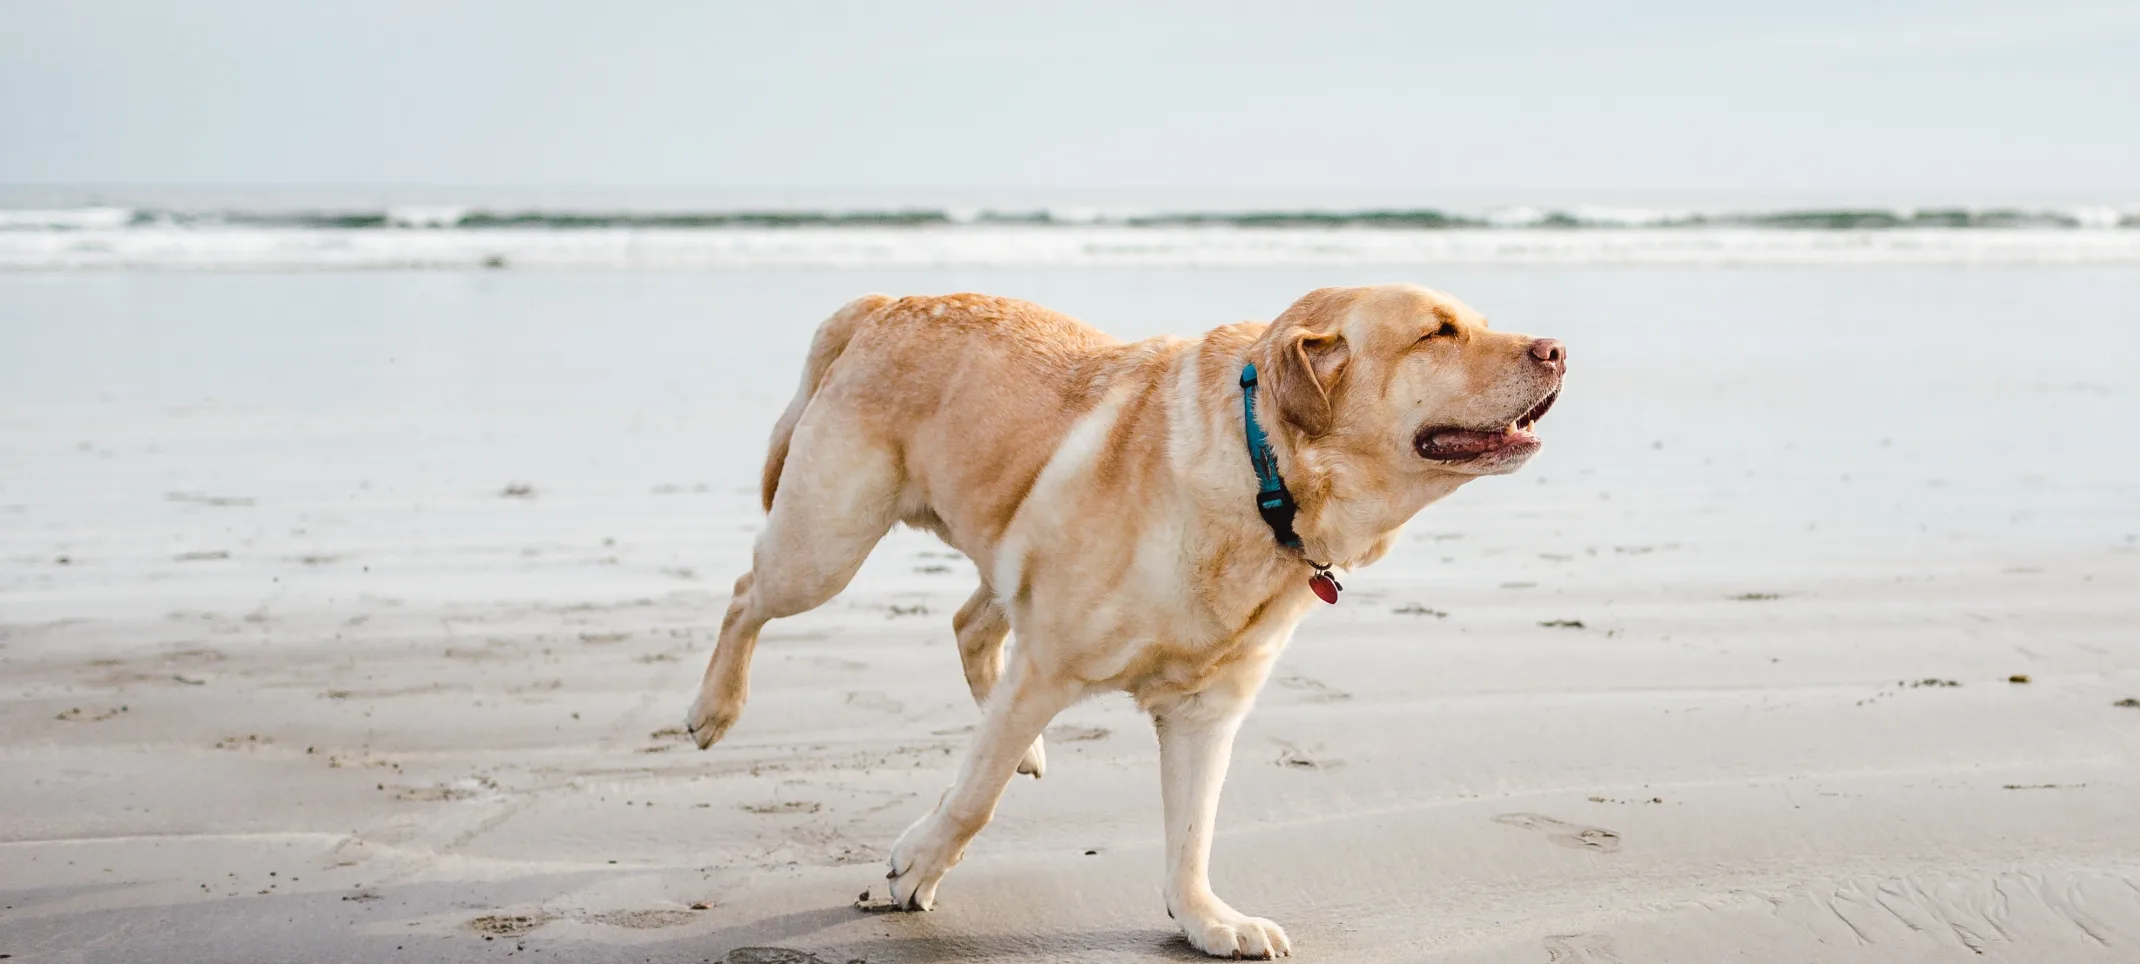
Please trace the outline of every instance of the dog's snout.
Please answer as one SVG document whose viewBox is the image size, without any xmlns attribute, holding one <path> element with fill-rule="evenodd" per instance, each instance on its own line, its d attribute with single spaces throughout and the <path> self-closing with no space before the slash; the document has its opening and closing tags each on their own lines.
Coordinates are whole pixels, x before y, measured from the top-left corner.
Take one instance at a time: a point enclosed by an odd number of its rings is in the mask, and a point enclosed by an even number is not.
<svg viewBox="0 0 2140 964">
<path fill-rule="evenodd" d="M 1558 372 L 1564 372 L 1566 365 L 1566 348 L 1560 340 L 1549 338 L 1540 338 L 1532 341 L 1529 352 L 1533 358 Z"/>
</svg>

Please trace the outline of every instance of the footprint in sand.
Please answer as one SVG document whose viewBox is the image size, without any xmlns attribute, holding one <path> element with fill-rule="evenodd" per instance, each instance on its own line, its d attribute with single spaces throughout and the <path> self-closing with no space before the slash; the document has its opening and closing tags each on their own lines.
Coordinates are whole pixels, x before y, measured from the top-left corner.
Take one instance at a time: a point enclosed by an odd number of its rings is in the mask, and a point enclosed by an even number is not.
<svg viewBox="0 0 2140 964">
<path fill-rule="evenodd" d="M 1616 832 L 1600 828 L 1572 824 L 1536 813 L 1507 813 L 1492 818 L 1497 823 L 1542 832 L 1554 843 L 1568 848 L 1603 853 L 1619 852 L 1621 845 L 1620 837 Z M 1587 960 L 1584 958 L 1572 958 L 1569 960 Z"/>
<path fill-rule="evenodd" d="M 630 929 L 657 929 L 681 926 L 692 923 L 696 916 L 692 911 L 662 909 L 658 910 L 618 911 L 588 915 L 579 919 L 589 922 Z"/>
<path fill-rule="evenodd" d="M 1610 938 L 1601 934 L 1552 935 L 1544 939 L 1544 945 L 1549 955 L 1547 964 L 1620 964 L 1621 960 Z"/>
<path fill-rule="evenodd" d="M 715 964 L 829 964 L 823 958 L 804 952 L 791 949 L 775 947 L 742 947 L 730 951 Z"/>
<path fill-rule="evenodd" d="M 904 712 L 904 704 L 880 691 L 850 691 L 845 694 L 844 701 L 847 705 L 867 710 L 891 714 L 898 714 Z"/>
<path fill-rule="evenodd" d="M 89 713 L 78 707 L 74 707 L 60 713 L 55 718 L 60 721 L 97 723 L 112 719 L 129 711 L 127 706 L 123 705 L 95 713 Z"/>
<path fill-rule="evenodd" d="M 464 924 L 468 929 L 488 937 L 517 937 L 528 933 L 555 919 L 555 915 L 543 913 L 528 915 L 486 915 L 477 917 Z"/>
<path fill-rule="evenodd" d="M 766 815 L 789 814 L 811 814 L 819 812 L 821 805 L 810 801 L 785 801 L 776 803 L 743 805 L 742 810 L 756 814 Z"/>
<path fill-rule="evenodd" d="M 1282 687 L 1302 692 L 1306 702 L 1338 702 L 1351 700 L 1351 694 L 1316 679 L 1297 673 L 1290 673 L 1273 681 Z"/>
<path fill-rule="evenodd" d="M 1286 741 L 1276 741 L 1280 747 L 1280 752 L 1274 763 L 1283 767 L 1314 770 L 1319 769 L 1334 769 L 1344 765 L 1344 761 L 1325 757 L 1315 756 Z"/>
<path fill-rule="evenodd" d="M 241 507 L 254 505 L 254 499 L 247 497 L 219 496 L 196 492 L 166 492 L 165 497 L 166 501 L 218 507 Z"/>
</svg>

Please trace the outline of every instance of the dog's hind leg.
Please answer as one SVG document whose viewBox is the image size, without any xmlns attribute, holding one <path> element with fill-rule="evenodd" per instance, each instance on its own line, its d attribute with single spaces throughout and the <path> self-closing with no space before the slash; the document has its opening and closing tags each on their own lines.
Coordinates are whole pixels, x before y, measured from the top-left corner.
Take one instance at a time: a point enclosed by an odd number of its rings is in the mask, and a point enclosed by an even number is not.
<svg viewBox="0 0 2140 964">
<path fill-rule="evenodd" d="M 1010 629 L 1007 613 L 996 600 L 992 587 L 985 580 L 954 616 L 953 623 L 965 676 L 976 703 L 985 709 L 989 695 L 1003 672 L 1005 643 Z M 1017 772 L 1040 779 L 1045 769 L 1044 740 L 1037 736 L 1018 765 Z"/>
<path fill-rule="evenodd" d="M 802 613 L 823 604 L 845 587 L 896 518 L 903 479 L 895 452 L 872 440 L 837 411 L 814 405 L 798 427 L 767 522 L 754 547 L 752 570 L 738 579 L 699 691 L 687 715 L 687 728 L 701 749 L 719 740 L 738 718 L 747 699 L 749 663 L 760 631 L 768 620 Z"/>
</svg>

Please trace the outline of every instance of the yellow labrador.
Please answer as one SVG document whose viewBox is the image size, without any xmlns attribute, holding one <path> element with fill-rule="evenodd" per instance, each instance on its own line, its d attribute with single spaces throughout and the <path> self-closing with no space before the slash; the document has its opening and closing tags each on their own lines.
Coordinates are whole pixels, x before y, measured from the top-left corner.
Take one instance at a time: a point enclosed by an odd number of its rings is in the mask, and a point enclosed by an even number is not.
<svg viewBox="0 0 2140 964">
<path fill-rule="evenodd" d="M 1339 588 L 1330 571 L 1366 565 L 1386 554 L 1412 515 L 1476 477 L 1516 471 L 1541 445 L 1530 429 L 1558 397 L 1567 357 L 1559 341 L 1489 330 L 1482 316 L 1452 297 L 1412 285 L 1315 290 L 1271 322 L 1227 325 L 1194 339 L 1165 337 L 1124 344 L 1076 320 L 1029 303 L 973 294 L 900 298 L 871 295 L 847 304 L 816 332 L 796 397 L 775 426 L 761 486 L 769 517 L 728 609 L 687 725 L 701 748 L 720 740 L 744 709 L 751 652 L 766 622 L 819 607 L 844 587 L 888 528 L 898 521 L 933 532 L 976 562 L 983 582 L 953 620 L 967 679 L 986 716 L 951 788 L 897 840 L 889 859 L 894 904 L 928 910 L 941 879 L 988 820 L 1014 771 L 1042 775 L 1041 731 L 1067 705 L 1097 691 L 1126 690 L 1153 718 L 1159 741 L 1167 855 L 1166 906 L 1194 946 L 1216 956 L 1283 957 L 1291 948 L 1279 925 L 1239 913 L 1210 890 L 1207 869 L 1220 791 L 1237 728 L 1301 616 Z"/>
</svg>

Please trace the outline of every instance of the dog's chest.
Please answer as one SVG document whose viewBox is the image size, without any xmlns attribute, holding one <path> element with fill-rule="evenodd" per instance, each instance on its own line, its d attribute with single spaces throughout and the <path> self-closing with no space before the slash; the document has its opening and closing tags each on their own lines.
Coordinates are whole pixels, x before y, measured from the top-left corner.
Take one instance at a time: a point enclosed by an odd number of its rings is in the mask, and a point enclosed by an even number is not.
<svg viewBox="0 0 2140 964">
<path fill-rule="evenodd" d="M 1116 624 L 1122 646 L 1103 648 L 1105 665 L 1091 665 L 1088 678 L 1106 678 L 1113 687 L 1131 692 L 1141 703 L 1152 704 L 1177 696 L 1204 692 L 1214 686 L 1243 687 L 1251 694 L 1263 671 L 1284 647 L 1312 599 L 1305 591 L 1273 591 L 1259 598 L 1211 600 L 1207 593 L 1184 590 L 1169 598 L 1148 600 L 1136 616 Z"/>
</svg>

